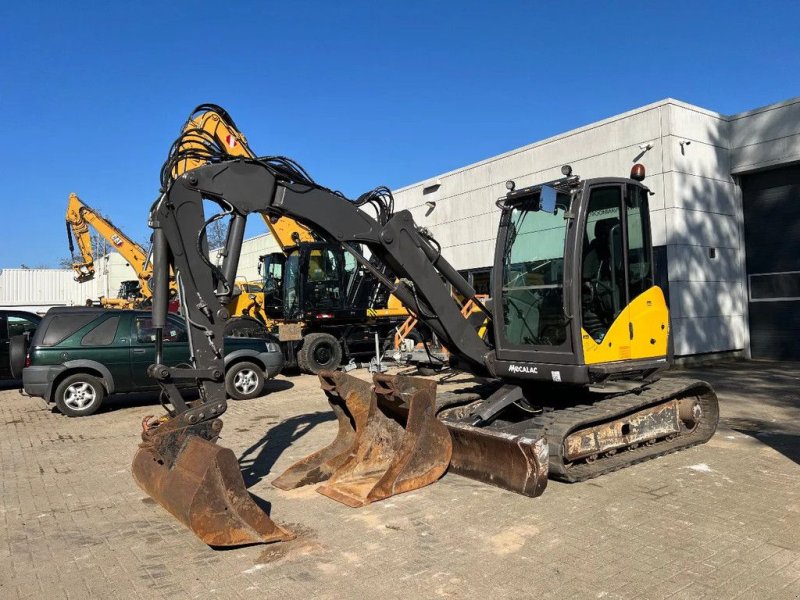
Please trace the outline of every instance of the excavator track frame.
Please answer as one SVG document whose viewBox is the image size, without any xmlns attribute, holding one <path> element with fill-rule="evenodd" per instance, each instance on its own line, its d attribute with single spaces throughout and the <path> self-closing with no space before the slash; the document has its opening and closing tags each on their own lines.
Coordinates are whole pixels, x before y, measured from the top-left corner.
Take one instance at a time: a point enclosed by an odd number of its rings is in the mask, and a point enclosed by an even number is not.
<svg viewBox="0 0 800 600">
<path fill-rule="evenodd" d="M 582 404 L 549 411 L 531 420 L 529 429 L 532 433 L 546 437 L 550 448 L 550 476 L 554 479 L 567 482 L 578 482 L 590 479 L 651 459 L 706 442 L 715 432 L 719 416 L 717 397 L 708 383 L 680 378 L 662 378 L 635 391 L 604 398 L 590 404 Z M 654 439 L 654 443 L 640 443 L 635 447 L 628 447 L 588 460 L 569 461 L 565 458 L 567 437 L 583 429 L 587 429 L 658 407 L 673 400 L 696 397 L 702 413 L 696 427 L 689 431 L 663 434 Z"/>
</svg>

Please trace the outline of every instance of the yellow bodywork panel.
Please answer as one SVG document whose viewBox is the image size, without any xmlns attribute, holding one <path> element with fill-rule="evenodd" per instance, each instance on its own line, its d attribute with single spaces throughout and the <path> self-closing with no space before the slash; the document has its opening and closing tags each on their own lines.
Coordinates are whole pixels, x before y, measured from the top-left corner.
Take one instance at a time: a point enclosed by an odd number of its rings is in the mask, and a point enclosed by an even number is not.
<svg viewBox="0 0 800 600">
<path fill-rule="evenodd" d="M 598 345 L 585 330 L 581 329 L 584 360 L 586 365 L 619 361 L 666 357 L 668 352 L 669 322 L 669 312 L 662 290 L 656 285 L 634 298 L 622 311 Z"/>
<path fill-rule="evenodd" d="M 203 157 L 208 153 L 206 142 L 209 136 L 230 155 L 245 158 L 256 158 L 255 153 L 251 150 L 245 137 L 241 132 L 230 126 L 215 111 L 207 110 L 191 118 L 184 127 L 184 136 L 179 151 L 192 151 L 198 158 L 187 158 L 177 164 L 172 175 L 176 178 L 186 172 L 204 165 L 207 161 Z M 282 217 L 274 221 L 265 214 L 261 213 L 262 218 L 282 250 L 302 242 L 313 242 L 314 237 L 309 229 L 290 218 Z"/>
</svg>

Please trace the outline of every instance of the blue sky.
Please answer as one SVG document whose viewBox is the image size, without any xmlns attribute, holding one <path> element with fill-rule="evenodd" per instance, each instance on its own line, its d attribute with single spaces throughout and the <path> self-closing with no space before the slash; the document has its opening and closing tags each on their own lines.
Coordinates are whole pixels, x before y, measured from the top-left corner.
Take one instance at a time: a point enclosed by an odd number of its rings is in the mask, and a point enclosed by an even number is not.
<svg viewBox="0 0 800 600">
<path fill-rule="evenodd" d="M 4 175 L 3 198 L 5 229 L 0 246 L 0 267 L 51 265 L 68 255 L 63 218 L 68 194 L 73 190 L 138 241 L 148 238 L 147 210 L 158 191 L 158 170 L 188 113 L 198 104 L 211 101 L 227 108 L 259 154 L 283 154 L 297 159 L 321 183 L 352 196 L 382 183 L 395 188 L 669 96 L 729 114 L 800 95 L 800 2 L 751 2 L 454 2 L 260 2 L 5 2 L 0 10 L 1 67 L 0 103 L 5 141 L 0 147 Z M 264 225 L 254 219 L 247 234 L 259 234 Z"/>
</svg>

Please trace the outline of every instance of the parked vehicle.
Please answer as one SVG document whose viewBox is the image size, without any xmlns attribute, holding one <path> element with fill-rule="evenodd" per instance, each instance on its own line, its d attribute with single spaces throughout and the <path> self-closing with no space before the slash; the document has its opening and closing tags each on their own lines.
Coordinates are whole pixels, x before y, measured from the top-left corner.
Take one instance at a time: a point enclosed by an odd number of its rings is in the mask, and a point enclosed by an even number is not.
<svg viewBox="0 0 800 600">
<path fill-rule="evenodd" d="M 107 395 L 159 389 L 156 381 L 148 376 L 147 367 L 155 362 L 155 331 L 151 325 L 150 312 L 133 310 L 110 310 L 88 306 L 84 308 L 54 308 L 47 313 L 32 338 L 23 373 L 23 387 L 27 394 L 44 398 L 48 403 L 54 402 L 62 414 L 74 417 L 91 415 L 98 410 Z M 235 399 L 251 399 L 261 394 L 266 380 L 278 374 L 284 365 L 283 353 L 276 339 L 225 338 L 225 382 L 228 395 Z M 188 336 L 183 321 L 171 314 L 163 334 L 163 363 L 169 366 L 188 365 L 190 356 Z"/>
<path fill-rule="evenodd" d="M 11 379 L 19 379 L 25 360 L 25 337 L 33 334 L 42 319 L 39 315 L 25 311 L 9 310 L 0 310 L 0 380 Z"/>
</svg>

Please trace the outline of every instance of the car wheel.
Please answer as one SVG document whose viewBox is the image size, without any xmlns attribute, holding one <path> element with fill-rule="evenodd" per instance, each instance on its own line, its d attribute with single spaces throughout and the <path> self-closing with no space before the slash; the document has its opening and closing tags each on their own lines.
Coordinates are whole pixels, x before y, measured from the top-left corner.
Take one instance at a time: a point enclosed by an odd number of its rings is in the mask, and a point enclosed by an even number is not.
<svg viewBox="0 0 800 600">
<path fill-rule="evenodd" d="M 61 413 L 70 417 L 78 417 L 92 415 L 100 408 L 105 396 L 105 390 L 101 381 L 96 377 L 86 374 L 79 373 L 66 377 L 58 386 L 55 393 L 55 401 L 58 408 Z"/>
<path fill-rule="evenodd" d="M 263 369 L 254 363 L 246 361 L 235 364 L 229 368 L 226 374 L 226 389 L 229 396 L 234 399 L 239 400 L 251 399 L 259 396 L 263 391 L 265 380 Z"/>
<path fill-rule="evenodd" d="M 338 340 L 332 335 L 325 333 L 313 333 L 305 336 L 302 346 L 298 352 L 298 364 L 305 373 L 316 374 L 324 370 L 335 370 L 341 365 L 342 350 Z"/>
</svg>

